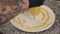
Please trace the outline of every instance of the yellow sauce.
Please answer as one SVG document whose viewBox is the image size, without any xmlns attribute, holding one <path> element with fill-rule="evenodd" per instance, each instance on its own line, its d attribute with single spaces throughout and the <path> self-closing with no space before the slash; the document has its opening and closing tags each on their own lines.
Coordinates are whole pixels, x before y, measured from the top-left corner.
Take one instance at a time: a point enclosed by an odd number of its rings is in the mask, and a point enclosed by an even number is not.
<svg viewBox="0 0 60 34">
<path fill-rule="evenodd" d="M 22 26 L 24 25 L 26 21 L 23 19 L 23 22 L 20 21 L 20 17 L 18 17 L 16 21 L 15 17 L 13 20 L 14 21 L 18 24 Z"/>
<path fill-rule="evenodd" d="M 40 7 L 33 7 L 35 8 L 30 8 L 28 11 L 33 15 L 38 15 L 40 12 Z M 37 11 L 38 11 L 38 12 L 37 13 Z"/>
<path fill-rule="evenodd" d="M 33 7 L 35 8 L 31 8 L 28 10 L 34 17 L 35 20 L 37 14 L 38 15 L 40 13 L 42 13 L 42 22 L 45 18 L 45 15 L 43 11 L 40 10 L 44 10 L 45 11 L 47 16 L 48 16 L 46 20 L 44 21 L 46 22 L 44 22 L 40 25 L 29 27 L 31 26 L 26 26 L 27 29 L 30 29 L 43 27 L 47 24 L 50 18 L 50 17 L 47 10 L 46 10 L 41 7 Z M 13 21 L 14 21 L 18 24 L 22 26 L 24 26 L 24 25 L 26 22 L 24 18 L 22 23 L 20 20 L 20 17 L 16 18 L 19 20 L 17 21 L 14 17 Z"/>
<path fill-rule="evenodd" d="M 47 10 L 43 9 L 44 8 L 39 7 L 40 10 L 42 10 L 46 11 L 46 13 L 48 17 L 42 25 L 35 26 L 29 27 L 31 26 L 26 26 L 27 29 L 30 29 L 33 28 L 31 29 L 36 28 L 44 27 L 48 22 L 50 18 L 50 17 Z M 39 12 L 41 12 L 43 17 L 42 20 L 43 22 L 45 14 L 41 11 Z M 38 9 L 37 7 L 36 10 Z M 32 10 L 33 10 L 33 9 L 32 8 Z"/>
</svg>

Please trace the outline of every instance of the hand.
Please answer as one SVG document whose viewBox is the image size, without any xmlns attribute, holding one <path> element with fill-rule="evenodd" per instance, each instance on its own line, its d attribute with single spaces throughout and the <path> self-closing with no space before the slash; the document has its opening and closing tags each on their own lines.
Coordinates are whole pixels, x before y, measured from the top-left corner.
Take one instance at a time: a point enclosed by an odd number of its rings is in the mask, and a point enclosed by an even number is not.
<svg viewBox="0 0 60 34">
<path fill-rule="evenodd" d="M 0 0 L 0 24 L 4 23 L 8 21 L 20 13 L 28 9 L 29 7 L 29 0 Z"/>
</svg>

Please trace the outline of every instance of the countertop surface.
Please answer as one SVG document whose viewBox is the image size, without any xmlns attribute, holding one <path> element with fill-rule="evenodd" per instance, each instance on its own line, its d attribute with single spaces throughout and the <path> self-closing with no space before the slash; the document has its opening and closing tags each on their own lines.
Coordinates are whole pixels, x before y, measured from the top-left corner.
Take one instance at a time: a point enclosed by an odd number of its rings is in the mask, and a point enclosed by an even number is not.
<svg viewBox="0 0 60 34">
<path fill-rule="evenodd" d="M 5 34 L 60 34 L 60 1 L 58 0 L 45 0 L 43 5 L 45 5 L 51 8 L 54 12 L 56 16 L 56 19 L 54 25 L 48 29 L 44 31 L 40 32 L 34 32 L 32 33 L 33 32 L 28 33 L 30 32 L 25 32 L 20 30 L 16 28 L 9 22 L 6 23 L 0 26 L 0 31 L 4 33 Z"/>
</svg>

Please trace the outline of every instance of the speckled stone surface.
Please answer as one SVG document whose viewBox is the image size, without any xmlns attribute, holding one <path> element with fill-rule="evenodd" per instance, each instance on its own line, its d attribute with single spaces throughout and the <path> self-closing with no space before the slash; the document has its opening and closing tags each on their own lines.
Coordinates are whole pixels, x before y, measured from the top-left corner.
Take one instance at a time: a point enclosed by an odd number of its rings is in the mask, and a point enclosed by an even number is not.
<svg viewBox="0 0 60 34">
<path fill-rule="evenodd" d="M 9 22 L 6 23 L 0 26 L 0 31 L 4 33 L 5 34 L 60 34 L 60 1 L 58 0 L 45 0 L 44 3 L 44 5 L 46 5 L 50 7 L 54 12 L 56 16 L 56 18 L 55 22 L 53 26 L 46 30 L 41 32 L 37 32 L 31 33 L 22 31 L 16 28 Z"/>
</svg>

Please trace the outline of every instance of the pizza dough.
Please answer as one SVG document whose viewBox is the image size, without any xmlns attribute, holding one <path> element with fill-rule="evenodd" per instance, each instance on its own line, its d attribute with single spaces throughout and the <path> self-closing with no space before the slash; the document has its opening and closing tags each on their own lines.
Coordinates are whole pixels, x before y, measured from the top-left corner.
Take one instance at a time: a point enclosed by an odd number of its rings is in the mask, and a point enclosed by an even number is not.
<svg viewBox="0 0 60 34">
<path fill-rule="evenodd" d="M 20 14 L 11 20 L 10 21 L 15 27 L 21 30 L 28 32 L 36 32 L 43 31 L 51 27 L 54 23 L 55 19 L 55 15 L 52 9 L 51 10 L 48 6 L 43 5 L 41 6 L 36 7 L 32 8 L 31 8 L 26 12 Z"/>
</svg>

